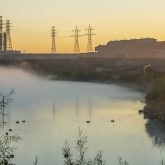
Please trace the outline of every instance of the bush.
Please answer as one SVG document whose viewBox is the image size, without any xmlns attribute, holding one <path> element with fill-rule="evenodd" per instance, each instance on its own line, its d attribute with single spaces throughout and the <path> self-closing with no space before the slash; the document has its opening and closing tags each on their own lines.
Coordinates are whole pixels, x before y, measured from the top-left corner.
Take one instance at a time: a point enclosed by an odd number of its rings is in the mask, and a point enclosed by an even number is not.
<svg viewBox="0 0 165 165">
<path fill-rule="evenodd" d="M 73 154 L 72 154 L 70 145 L 66 142 L 64 147 L 63 148 L 64 164 L 65 165 L 105 165 L 105 161 L 103 161 L 103 154 L 100 150 L 92 161 L 86 160 L 86 154 L 88 147 L 86 146 L 87 142 L 87 136 L 84 136 L 82 132 L 83 131 L 79 129 L 78 134 L 78 140 L 76 142 L 76 149 L 78 153 L 78 158 L 74 160 L 73 159 Z"/>
<path fill-rule="evenodd" d="M 7 132 L 6 135 L 0 137 L 0 164 L 3 165 L 14 165 L 11 163 L 11 159 L 15 158 L 14 157 L 14 152 L 15 148 L 12 145 L 13 142 L 17 142 L 21 140 L 21 138 L 20 137 L 15 135 L 16 136 L 9 136 Z"/>
</svg>

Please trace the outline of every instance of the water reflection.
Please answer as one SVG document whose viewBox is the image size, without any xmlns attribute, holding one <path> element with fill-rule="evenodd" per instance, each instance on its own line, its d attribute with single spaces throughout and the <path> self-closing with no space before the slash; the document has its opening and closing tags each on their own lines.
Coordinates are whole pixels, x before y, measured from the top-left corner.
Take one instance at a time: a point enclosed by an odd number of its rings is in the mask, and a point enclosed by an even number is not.
<svg viewBox="0 0 165 165">
<path fill-rule="evenodd" d="M 75 107 L 76 113 L 75 111 L 76 115 L 76 119 L 78 119 L 79 113 L 79 98 L 74 99 L 76 100 Z"/>
<path fill-rule="evenodd" d="M 16 90 L 12 89 L 6 94 L 0 93 L 0 126 L 4 128 L 7 123 L 8 123 L 9 116 L 8 115 L 9 111 L 8 113 L 7 109 L 12 101 L 12 97 L 15 93 L 15 91 Z"/>
<path fill-rule="evenodd" d="M 165 124 L 157 120 L 151 120 L 149 119 L 145 125 L 145 129 L 147 133 L 152 140 L 153 145 L 158 147 L 162 150 L 165 150 Z"/>
<path fill-rule="evenodd" d="M 92 113 L 93 107 L 92 103 L 92 99 L 91 96 L 88 100 L 88 104 L 89 116 L 89 121 L 93 120 L 92 119 Z"/>
<path fill-rule="evenodd" d="M 52 109 L 53 118 L 55 121 L 56 108 L 56 101 L 54 99 L 53 104 L 53 111 Z"/>
<path fill-rule="evenodd" d="M 73 104 L 73 108 L 75 109 L 75 114 L 77 120 L 80 116 L 81 119 L 81 111 L 87 111 L 88 113 L 88 114 L 86 118 L 86 120 L 92 121 L 90 120 L 92 120 L 93 110 L 93 103 L 91 95 L 90 97 L 89 97 L 84 100 L 85 99 L 81 99 L 78 97 L 74 98 L 75 102 L 75 104 Z M 57 101 L 59 100 L 57 99 L 53 101 L 52 111 L 53 119 L 55 119 L 56 113 L 57 110 L 58 112 L 57 105 L 61 106 L 61 100 Z M 72 105 L 68 105 L 68 109 L 70 106 Z"/>
</svg>

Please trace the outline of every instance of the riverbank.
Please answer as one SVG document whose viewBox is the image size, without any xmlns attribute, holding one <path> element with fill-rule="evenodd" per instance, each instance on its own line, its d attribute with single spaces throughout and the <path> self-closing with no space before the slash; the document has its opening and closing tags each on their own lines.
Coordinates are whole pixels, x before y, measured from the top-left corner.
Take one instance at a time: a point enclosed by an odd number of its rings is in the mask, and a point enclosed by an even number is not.
<svg viewBox="0 0 165 165">
<path fill-rule="evenodd" d="M 11 66 L 18 67 L 45 77 L 49 79 L 56 80 L 87 81 L 85 82 L 89 82 L 112 83 L 119 84 L 123 86 L 131 87 L 135 89 L 144 91 L 146 94 L 146 101 L 145 114 L 148 114 L 149 118 L 156 118 L 164 122 L 165 120 L 165 102 L 164 104 L 165 98 L 165 59 L 127 59 L 105 58 L 78 58 L 76 59 L 66 59 L 44 60 L 8 61 L 0 61 L 0 66 Z M 144 70 L 144 66 L 151 65 L 151 69 L 147 70 Z"/>
<path fill-rule="evenodd" d="M 158 79 L 157 80 L 157 81 L 150 91 L 147 93 L 146 100 L 146 105 L 147 105 L 144 110 L 147 115 L 149 115 L 149 118 L 155 119 L 159 119 L 160 121 L 165 122 L 165 75 L 163 75 Z"/>
</svg>

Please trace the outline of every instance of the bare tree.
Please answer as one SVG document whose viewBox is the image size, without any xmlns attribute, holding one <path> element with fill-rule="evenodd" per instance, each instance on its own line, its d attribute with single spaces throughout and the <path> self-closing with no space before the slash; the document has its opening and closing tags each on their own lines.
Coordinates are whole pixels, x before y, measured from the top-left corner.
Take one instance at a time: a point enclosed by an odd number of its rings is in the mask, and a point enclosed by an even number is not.
<svg viewBox="0 0 165 165">
<path fill-rule="evenodd" d="M 74 164 L 72 159 L 72 155 L 70 146 L 67 141 L 66 143 L 65 141 L 65 146 L 63 148 L 64 164 L 65 165 L 73 165 Z"/>
<path fill-rule="evenodd" d="M 79 154 L 79 157 L 76 161 L 76 162 L 78 165 L 82 165 L 86 164 L 85 158 L 85 154 L 88 148 L 86 145 L 87 141 L 87 136 L 84 136 L 82 131 L 79 127 L 78 134 L 78 138 L 76 146 L 76 148 Z"/>
<path fill-rule="evenodd" d="M 100 151 L 99 151 L 94 159 L 95 160 L 90 161 L 86 159 L 85 155 L 87 151 L 88 147 L 87 146 L 87 136 L 83 135 L 83 133 L 81 129 L 79 127 L 78 134 L 78 140 L 76 142 L 76 149 L 78 153 L 78 157 L 74 162 L 73 157 L 73 156 L 71 152 L 71 148 L 69 144 L 66 142 L 64 147 L 63 148 L 64 164 L 65 165 L 105 165 L 105 161 L 103 161 L 103 153 Z"/>
<path fill-rule="evenodd" d="M 12 89 L 9 91 L 10 92 L 5 95 L 2 93 L 0 93 L 0 112 L 2 117 L 2 121 L 1 122 L 4 128 L 5 122 L 6 124 L 5 117 L 7 114 L 5 113 L 5 109 L 6 109 L 8 105 L 9 107 L 9 105 L 12 101 L 12 97 L 14 93 L 15 95 L 15 91 L 16 90 Z"/>
</svg>

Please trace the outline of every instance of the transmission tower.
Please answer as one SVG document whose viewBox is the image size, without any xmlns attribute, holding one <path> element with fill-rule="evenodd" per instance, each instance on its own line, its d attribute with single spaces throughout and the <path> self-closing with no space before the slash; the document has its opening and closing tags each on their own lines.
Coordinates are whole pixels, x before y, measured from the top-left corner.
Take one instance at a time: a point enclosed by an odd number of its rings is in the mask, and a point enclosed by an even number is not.
<svg viewBox="0 0 165 165">
<path fill-rule="evenodd" d="M 76 53 L 76 54 L 80 52 L 79 42 L 79 38 L 81 35 L 79 33 L 80 31 L 77 26 L 76 26 L 75 30 L 71 31 L 75 33 L 74 34 L 73 36 L 70 36 L 75 38 L 74 49 L 74 53 Z"/>
<path fill-rule="evenodd" d="M 52 41 L 52 45 L 51 52 L 52 54 L 56 53 L 56 36 L 57 32 L 56 31 L 55 26 L 53 26 L 51 31 Z"/>
<path fill-rule="evenodd" d="M 91 28 L 91 25 L 88 25 L 90 26 L 86 29 L 84 30 L 88 31 L 88 33 L 84 35 L 88 36 L 87 50 L 87 52 L 93 52 L 93 48 L 92 37 L 93 35 L 97 35 L 92 33 L 93 30 L 95 30 Z"/>
<path fill-rule="evenodd" d="M 12 51 L 13 50 L 12 47 L 11 34 L 10 36 L 11 25 L 10 20 L 6 20 L 6 50 L 8 51 Z"/>
<path fill-rule="evenodd" d="M 0 18 L 0 51 L 4 50 L 3 49 L 3 45 L 2 47 L 3 43 L 3 20 L 1 15 Z"/>
</svg>

